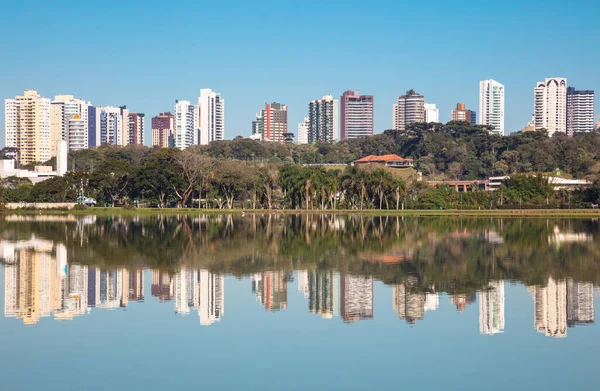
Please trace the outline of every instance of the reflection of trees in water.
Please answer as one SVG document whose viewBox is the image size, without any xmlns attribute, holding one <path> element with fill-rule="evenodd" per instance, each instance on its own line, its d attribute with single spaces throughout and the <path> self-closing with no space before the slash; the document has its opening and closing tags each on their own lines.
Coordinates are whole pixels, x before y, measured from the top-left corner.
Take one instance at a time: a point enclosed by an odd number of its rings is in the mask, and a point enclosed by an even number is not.
<svg viewBox="0 0 600 391">
<path fill-rule="evenodd" d="M 572 219 L 512 219 L 448 217 L 440 218 L 420 218 L 318 214 L 283 215 L 279 214 L 254 214 L 244 217 L 237 215 L 196 215 L 137 217 L 99 217 L 94 220 L 58 222 L 4 222 L 2 237 L 15 239 L 34 236 L 66 244 L 70 262 L 99 266 L 155 267 L 168 272 L 182 265 L 205 268 L 217 273 L 227 273 L 239 276 L 274 270 L 290 271 L 296 269 L 334 270 L 343 273 L 372 276 L 388 284 L 395 284 L 410 281 L 411 289 L 425 291 L 430 287 L 455 295 L 458 307 L 466 304 L 473 291 L 487 285 L 491 279 L 518 280 L 528 284 L 546 284 L 548 276 L 596 282 L 600 280 L 599 248 L 594 242 L 598 237 L 598 223 L 590 220 Z"/>
</svg>

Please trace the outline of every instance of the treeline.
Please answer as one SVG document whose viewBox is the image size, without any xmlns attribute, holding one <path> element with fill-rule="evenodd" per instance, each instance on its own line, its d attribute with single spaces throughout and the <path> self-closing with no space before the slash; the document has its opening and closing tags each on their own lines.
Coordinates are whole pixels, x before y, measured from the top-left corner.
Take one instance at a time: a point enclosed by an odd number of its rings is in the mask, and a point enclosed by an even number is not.
<svg viewBox="0 0 600 391">
<path fill-rule="evenodd" d="M 348 163 L 367 155 L 394 154 L 415 159 L 417 170 L 436 179 L 483 179 L 491 176 L 517 173 L 550 172 L 560 171 L 573 176 L 596 176 L 600 171 L 600 134 L 596 132 L 579 134 L 569 137 L 560 134 L 550 138 L 545 131 L 520 133 L 503 136 L 491 134 L 486 126 L 469 124 L 465 122 L 450 122 L 446 124 L 434 123 L 416 123 L 409 125 L 406 131 L 387 130 L 382 134 L 364 138 L 348 140 L 333 144 L 302 145 L 266 143 L 259 143 L 243 138 L 212 143 L 202 148 L 203 153 L 216 158 L 252 161 L 265 161 L 294 162 L 300 164 L 329 163 Z"/>
<path fill-rule="evenodd" d="M 211 158 L 199 146 L 182 151 L 174 149 L 135 147 L 124 147 L 81 151 L 71 155 L 71 160 L 76 169 L 61 177 L 51 178 L 33 185 L 26 179 L 12 177 L 1 179 L 1 197 L 3 202 L 73 202 L 82 196 L 94 198 L 101 206 L 147 206 L 164 207 L 275 209 L 361 210 L 366 209 L 484 209 L 510 207 L 588 207 L 600 200 L 600 185 L 596 184 L 580 191 L 554 191 L 546 178 L 539 175 L 514 174 L 498 191 L 490 192 L 477 189 L 462 194 L 447 186 L 432 187 L 415 176 L 403 175 L 414 171 L 410 169 L 394 169 L 371 166 L 338 166 L 331 168 L 276 162 L 266 163 Z"/>
<path fill-rule="evenodd" d="M 412 124 L 406 132 L 387 131 L 383 134 L 333 144 L 299 145 L 264 143 L 242 138 L 192 147 L 185 150 L 136 146 L 118 147 L 110 146 L 71 152 L 68 161 L 70 171 L 63 177 L 52 178 L 34 185 L 25 178 L 2 178 L 0 195 L 3 202 L 72 202 L 82 195 L 96 199 L 99 205 L 213 208 L 228 209 L 236 208 L 335 209 L 437 209 L 530 207 L 561 208 L 587 207 L 600 201 L 600 183 L 579 191 L 553 191 L 545 178 L 535 173 L 560 171 L 572 175 L 594 177 L 600 156 L 600 135 L 596 133 L 576 135 L 571 138 L 560 136 L 548 138 L 545 132 L 534 132 L 503 137 L 492 135 L 482 126 L 453 122 L 446 124 Z M 396 169 L 343 165 L 365 155 L 390 153 L 415 159 L 417 169 L 428 179 L 475 179 L 500 174 L 511 174 L 511 179 L 497 192 L 474 191 L 460 194 L 449 187 L 429 187 L 425 181 L 418 181 L 413 169 Z M 319 163 L 345 163 L 335 167 L 320 166 Z"/>
</svg>

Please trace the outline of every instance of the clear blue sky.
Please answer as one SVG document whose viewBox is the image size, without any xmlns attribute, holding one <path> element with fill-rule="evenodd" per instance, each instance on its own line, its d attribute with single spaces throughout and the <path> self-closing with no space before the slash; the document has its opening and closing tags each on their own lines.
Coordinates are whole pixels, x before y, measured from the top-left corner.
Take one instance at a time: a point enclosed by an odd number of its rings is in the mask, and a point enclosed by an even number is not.
<svg viewBox="0 0 600 391">
<path fill-rule="evenodd" d="M 200 88 L 207 87 L 222 93 L 226 101 L 226 138 L 249 134 L 251 121 L 266 101 L 278 101 L 289 105 L 291 130 L 296 132 L 296 125 L 306 114 L 308 101 L 329 93 L 339 97 L 344 90 L 355 89 L 375 96 L 375 124 L 377 133 L 391 127 L 393 104 L 397 96 L 412 88 L 425 96 L 426 102 L 438 104 L 441 122 L 449 120 L 451 108 L 459 101 L 478 111 L 478 81 L 489 78 L 497 79 L 506 86 L 506 132 L 518 131 L 529 121 L 533 108 L 533 91 L 536 81 L 555 76 L 567 77 L 571 86 L 600 91 L 600 52 L 598 48 L 600 4 L 591 0 L 506 1 L 502 2 L 466 0 L 461 2 L 434 0 L 425 2 L 407 1 L 270 1 L 134 1 L 70 2 L 58 1 L 4 2 L 0 7 L 0 97 L 10 98 L 26 89 L 36 89 L 44 96 L 69 93 L 98 105 L 127 105 L 129 109 L 147 114 L 146 143 L 150 135 L 150 118 L 162 111 L 172 111 L 175 98 L 197 101 Z M 0 119 L 3 129 L 4 113 L 2 109 Z"/>
</svg>

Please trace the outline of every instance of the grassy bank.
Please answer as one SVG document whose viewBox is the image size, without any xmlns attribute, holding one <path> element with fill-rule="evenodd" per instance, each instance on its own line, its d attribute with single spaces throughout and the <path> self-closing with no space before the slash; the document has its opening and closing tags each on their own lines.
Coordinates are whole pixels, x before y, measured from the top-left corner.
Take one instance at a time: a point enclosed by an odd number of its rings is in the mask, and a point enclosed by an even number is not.
<svg viewBox="0 0 600 391">
<path fill-rule="evenodd" d="M 6 210 L 4 214 L 33 215 L 86 215 L 109 216 L 128 216 L 175 215 L 234 214 L 305 214 L 344 214 L 376 216 L 468 216 L 493 217 L 600 217 L 600 210 L 596 209 L 544 209 L 488 210 L 325 210 L 295 210 L 235 209 L 231 210 L 210 209 L 170 208 L 166 209 L 148 208 L 129 209 L 117 207 L 98 207 L 84 210 L 38 210 L 26 209 Z"/>
</svg>

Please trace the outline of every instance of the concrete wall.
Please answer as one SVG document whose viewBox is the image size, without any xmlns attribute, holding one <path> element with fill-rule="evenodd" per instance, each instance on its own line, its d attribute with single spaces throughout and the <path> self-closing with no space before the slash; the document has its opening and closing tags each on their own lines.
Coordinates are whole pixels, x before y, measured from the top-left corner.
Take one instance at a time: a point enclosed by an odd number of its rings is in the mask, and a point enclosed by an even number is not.
<svg viewBox="0 0 600 391">
<path fill-rule="evenodd" d="M 22 202 L 20 203 L 6 203 L 5 205 L 7 209 L 29 208 L 38 209 L 71 209 L 77 204 L 76 202 L 70 203 L 32 203 Z"/>
</svg>

